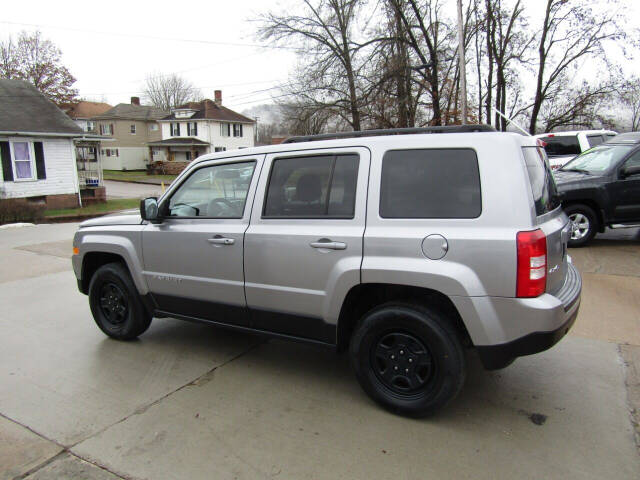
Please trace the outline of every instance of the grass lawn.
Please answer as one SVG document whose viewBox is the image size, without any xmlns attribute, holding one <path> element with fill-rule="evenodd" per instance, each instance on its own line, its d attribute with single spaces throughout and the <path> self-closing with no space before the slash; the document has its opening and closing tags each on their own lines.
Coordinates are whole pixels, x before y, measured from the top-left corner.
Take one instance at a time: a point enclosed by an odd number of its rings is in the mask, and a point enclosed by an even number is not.
<svg viewBox="0 0 640 480">
<path fill-rule="evenodd" d="M 104 213 L 134 208 L 138 208 L 140 203 L 140 199 L 113 199 L 106 202 L 94 204 L 81 208 L 59 209 L 47 210 L 43 213 L 45 217 L 60 216 L 66 215 L 73 216 L 79 216 Z"/>
<path fill-rule="evenodd" d="M 103 170 L 103 175 L 105 180 L 122 180 L 127 181 L 152 182 L 158 183 L 162 181 L 169 183 L 175 179 L 177 175 L 147 175 L 145 171 L 129 171 L 107 170 Z"/>
</svg>

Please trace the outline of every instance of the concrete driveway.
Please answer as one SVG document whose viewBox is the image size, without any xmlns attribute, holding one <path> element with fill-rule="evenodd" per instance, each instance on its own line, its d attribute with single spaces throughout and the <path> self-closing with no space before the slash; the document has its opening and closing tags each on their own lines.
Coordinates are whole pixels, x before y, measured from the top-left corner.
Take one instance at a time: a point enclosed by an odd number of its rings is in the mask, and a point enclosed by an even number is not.
<svg viewBox="0 0 640 480">
<path fill-rule="evenodd" d="M 584 294 L 580 317 L 570 335 L 548 352 L 519 359 L 505 371 L 484 372 L 471 354 L 467 385 L 453 404 L 434 419 L 412 420 L 394 416 L 378 408 L 362 393 L 350 371 L 346 357 L 302 345 L 264 339 L 170 319 L 156 319 L 148 332 L 135 342 L 116 342 L 105 337 L 93 323 L 85 296 L 78 293 L 69 260 L 73 223 L 0 230 L 0 253 L 4 262 L 0 274 L 0 327 L 0 479 L 114 479 L 118 478 L 199 479 L 310 478 L 314 479 L 433 478 L 511 479 L 516 478 L 637 479 L 640 475 L 640 462 L 629 405 L 639 399 L 636 372 L 640 367 L 640 237 L 637 231 L 609 234 L 586 249 L 570 251 L 584 276 Z"/>
</svg>

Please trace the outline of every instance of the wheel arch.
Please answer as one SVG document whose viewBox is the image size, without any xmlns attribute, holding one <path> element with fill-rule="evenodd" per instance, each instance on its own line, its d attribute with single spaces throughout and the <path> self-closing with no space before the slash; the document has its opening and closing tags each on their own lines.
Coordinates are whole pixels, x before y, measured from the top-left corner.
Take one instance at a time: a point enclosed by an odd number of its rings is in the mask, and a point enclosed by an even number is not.
<svg viewBox="0 0 640 480">
<path fill-rule="evenodd" d="M 564 210 L 571 206 L 580 205 L 585 205 L 591 208 L 596 214 L 598 223 L 597 230 L 599 233 L 603 233 L 606 225 L 603 211 L 600 207 L 597 201 L 593 199 L 583 199 L 578 198 L 574 199 L 570 199 L 563 202 L 562 206 Z"/>
<path fill-rule="evenodd" d="M 364 314 L 377 306 L 393 301 L 415 303 L 437 309 L 446 315 L 451 321 L 453 326 L 460 336 L 461 343 L 465 346 L 472 346 L 472 341 L 462 318 L 454 304 L 448 296 L 436 290 L 422 287 L 381 283 L 365 283 L 356 285 L 349 290 L 342 305 L 338 321 L 336 339 L 338 351 L 343 351 L 347 349 L 352 335 L 358 323 Z"/>
</svg>

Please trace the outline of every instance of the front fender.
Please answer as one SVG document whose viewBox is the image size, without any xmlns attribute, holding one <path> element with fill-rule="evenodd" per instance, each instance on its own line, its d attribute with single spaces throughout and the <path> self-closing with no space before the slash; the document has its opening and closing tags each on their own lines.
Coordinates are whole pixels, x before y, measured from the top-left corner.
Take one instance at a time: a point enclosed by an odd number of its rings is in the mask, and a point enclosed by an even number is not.
<svg viewBox="0 0 640 480">
<path fill-rule="evenodd" d="M 118 255 L 123 259 L 130 272 L 132 279 L 139 293 L 142 295 L 148 294 L 148 287 L 142 274 L 143 268 L 141 260 L 141 251 L 140 247 L 141 233 L 140 229 L 135 227 L 130 230 L 106 231 L 102 230 L 98 231 L 78 231 L 74 238 L 74 246 L 79 249 L 78 255 L 74 255 L 72 262 L 75 274 L 78 279 L 82 280 L 82 268 L 86 255 L 94 252 L 99 253 L 106 253 Z"/>
</svg>

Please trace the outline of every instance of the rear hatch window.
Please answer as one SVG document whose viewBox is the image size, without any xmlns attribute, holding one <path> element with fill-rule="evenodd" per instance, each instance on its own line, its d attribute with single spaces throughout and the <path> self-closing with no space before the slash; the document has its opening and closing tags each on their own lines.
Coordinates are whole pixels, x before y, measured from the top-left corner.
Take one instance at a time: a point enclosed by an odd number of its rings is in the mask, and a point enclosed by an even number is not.
<svg viewBox="0 0 640 480">
<path fill-rule="evenodd" d="M 577 136 L 562 135 L 564 136 L 553 136 L 540 138 L 545 144 L 544 148 L 546 152 L 550 157 L 561 156 L 574 156 L 581 153 L 579 142 Z"/>
<path fill-rule="evenodd" d="M 523 151 L 525 162 L 527 169 L 537 216 L 543 215 L 554 210 L 560 205 L 560 201 L 556 186 L 544 149 L 537 147 L 523 147 Z"/>
</svg>

